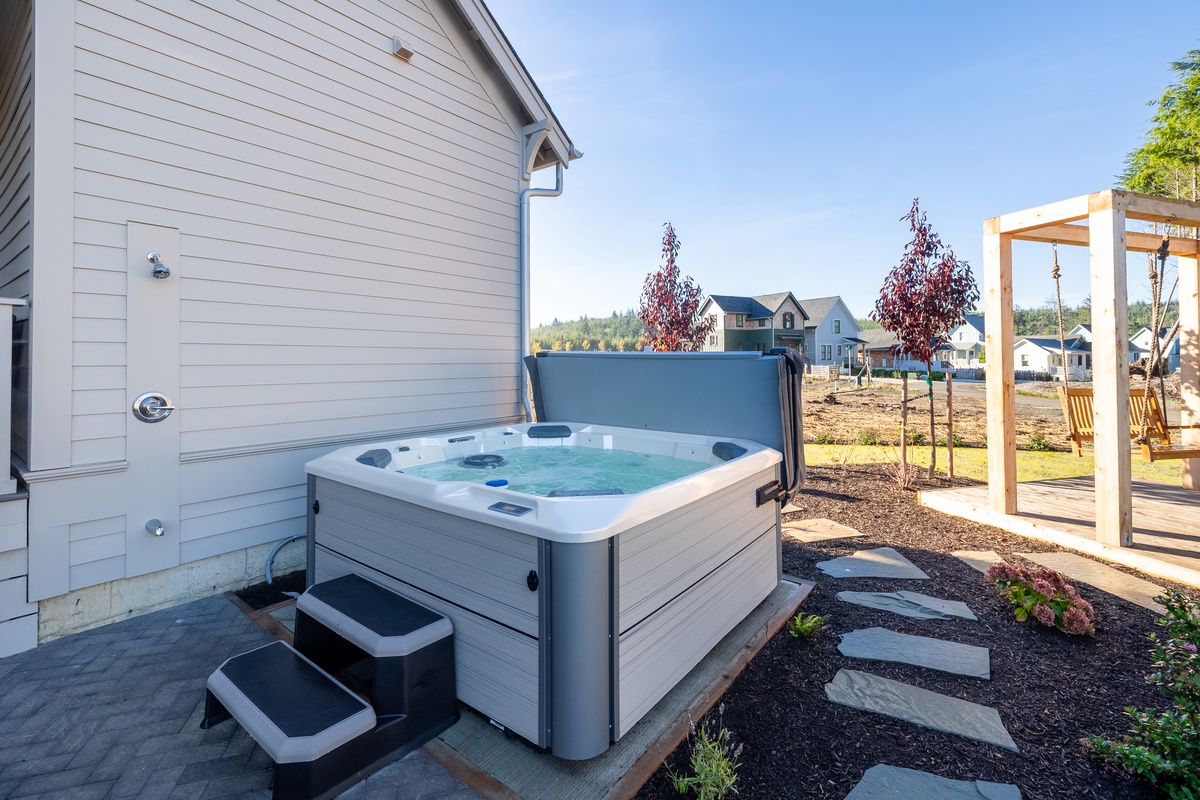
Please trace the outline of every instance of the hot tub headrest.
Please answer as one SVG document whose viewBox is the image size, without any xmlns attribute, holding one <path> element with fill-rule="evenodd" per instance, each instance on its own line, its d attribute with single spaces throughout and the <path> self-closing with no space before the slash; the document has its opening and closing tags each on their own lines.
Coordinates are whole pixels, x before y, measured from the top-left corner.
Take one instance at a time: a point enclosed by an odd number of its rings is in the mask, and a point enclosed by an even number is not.
<svg viewBox="0 0 1200 800">
<path fill-rule="evenodd" d="M 526 433 L 530 438 L 569 438 L 573 433 L 569 426 L 565 425 L 534 425 L 529 428 Z"/>
<path fill-rule="evenodd" d="M 713 455 L 723 461 L 728 461 L 745 454 L 748 449 L 729 442 L 722 441 L 714 444 L 712 448 Z"/>
<path fill-rule="evenodd" d="M 365 452 L 357 457 L 355 461 L 370 466 L 380 468 L 386 467 L 391 462 L 391 453 L 386 449 L 373 449 Z"/>
</svg>

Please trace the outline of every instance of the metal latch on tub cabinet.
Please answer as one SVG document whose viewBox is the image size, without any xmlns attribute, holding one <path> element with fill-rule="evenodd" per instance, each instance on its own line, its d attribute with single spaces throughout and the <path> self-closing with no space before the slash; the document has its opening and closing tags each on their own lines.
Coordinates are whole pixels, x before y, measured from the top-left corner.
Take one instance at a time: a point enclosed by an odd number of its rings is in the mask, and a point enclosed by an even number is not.
<svg viewBox="0 0 1200 800">
<path fill-rule="evenodd" d="M 772 502 L 778 502 L 782 500 L 784 493 L 782 484 L 778 481 L 774 481 L 756 489 L 756 507 Z"/>
</svg>

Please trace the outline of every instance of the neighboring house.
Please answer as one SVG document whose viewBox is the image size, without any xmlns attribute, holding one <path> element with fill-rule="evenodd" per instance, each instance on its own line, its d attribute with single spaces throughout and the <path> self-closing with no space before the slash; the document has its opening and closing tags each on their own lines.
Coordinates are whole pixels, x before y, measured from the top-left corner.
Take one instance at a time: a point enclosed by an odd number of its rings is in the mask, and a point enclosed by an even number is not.
<svg viewBox="0 0 1200 800">
<path fill-rule="evenodd" d="M 1085 366 L 1089 371 L 1092 367 L 1092 358 L 1091 354 L 1092 338 L 1091 324 L 1078 324 L 1067 333 L 1066 337 L 1066 341 L 1068 345 L 1087 353 L 1085 360 Z"/>
<path fill-rule="evenodd" d="M 883 329 L 862 329 L 859 334 L 859 354 L 855 363 L 861 365 L 867 358 L 872 368 L 925 372 L 926 366 L 923 362 L 910 358 L 903 354 L 897 355 L 896 351 L 899 341 L 895 335 Z M 934 369 L 939 368 L 935 362 Z"/>
<path fill-rule="evenodd" d="M 862 340 L 859 350 L 857 364 L 869 363 L 872 368 L 892 368 L 897 358 L 895 348 L 900 343 L 894 334 L 882 328 L 875 328 L 861 330 L 858 338 Z"/>
<path fill-rule="evenodd" d="M 790 292 L 749 297 L 743 296 L 711 295 L 702 303 L 699 315 L 701 319 L 712 317 L 715 321 L 714 329 L 707 338 L 703 350 L 708 351 L 753 351 L 766 352 L 775 347 L 789 347 L 803 352 L 804 340 L 804 326 L 809 316 Z"/>
<path fill-rule="evenodd" d="M 1063 374 L 1061 344 L 1057 338 L 1039 337 L 1024 337 L 1014 343 L 1014 370 L 1019 371 L 1031 371 L 1035 373 L 1051 375 L 1054 380 L 1061 380 Z M 1089 352 L 1078 347 L 1076 342 L 1068 342 L 1066 350 L 1069 380 L 1080 381 L 1087 379 L 1087 362 Z"/>
<path fill-rule="evenodd" d="M 114 5 L 66 0 L 9 0 L 0 6 L 0 99 L 6 199 L 0 206 L 0 294 L 20 299 L 11 450 L 28 499 L 0 504 L 0 657 L 62 634 L 257 581 L 273 544 L 306 530 L 306 461 L 348 443 L 521 420 L 523 314 L 522 197 L 535 169 L 564 166 L 578 153 L 481 0 L 324 0 L 320 4 L 262 0 L 227 13 L 217 4 L 186 0 Z M 136 420 L 131 406 L 146 391 L 168 397 L 178 409 L 155 425 Z M 281 551 L 275 572 L 303 564 L 302 544 Z M 154 278 L 153 252 L 170 276 Z"/>
<path fill-rule="evenodd" d="M 1168 371 L 1174 372 L 1180 370 L 1180 356 L 1181 350 L 1180 339 L 1177 330 L 1169 342 L 1166 337 L 1171 333 L 1171 329 L 1161 328 L 1159 332 L 1160 352 L 1162 356 L 1166 358 Z M 1130 338 L 1131 350 L 1131 360 L 1150 357 L 1153 344 L 1154 335 L 1149 328 L 1144 326 Z"/>
<path fill-rule="evenodd" d="M 860 338 L 861 329 L 854 316 L 839 296 L 803 299 L 798 302 L 807 311 L 808 319 L 804 329 L 806 361 L 811 365 L 844 367 L 848 368 L 857 362 L 856 347 L 864 341 Z"/>
<path fill-rule="evenodd" d="M 949 332 L 946 341 L 938 353 L 938 358 L 956 368 L 977 368 L 983 365 L 981 357 L 984 353 L 985 339 L 983 315 L 969 314 L 964 316 L 963 321 Z"/>
</svg>

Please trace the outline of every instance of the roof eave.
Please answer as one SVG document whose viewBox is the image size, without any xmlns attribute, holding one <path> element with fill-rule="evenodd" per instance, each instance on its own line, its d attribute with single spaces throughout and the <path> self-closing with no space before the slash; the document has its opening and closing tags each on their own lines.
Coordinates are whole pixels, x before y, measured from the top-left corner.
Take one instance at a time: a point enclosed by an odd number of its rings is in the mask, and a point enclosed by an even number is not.
<svg viewBox="0 0 1200 800">
<path fill-rule="evenodd" d="M 491 58 L 525 111 L 534 122 L 544 119 L 552 122 L 543 147 L 549 147 L 549 157 L 543 157 L 534 164 L 535 169 L 561 163 L 565 168 L 573 160 L 583 155 L 574 146 L 543 95 L 500 27 L 482 0 L 450 0 L 468 26 L 468 35 L 475 39 Z"/>
</svg>

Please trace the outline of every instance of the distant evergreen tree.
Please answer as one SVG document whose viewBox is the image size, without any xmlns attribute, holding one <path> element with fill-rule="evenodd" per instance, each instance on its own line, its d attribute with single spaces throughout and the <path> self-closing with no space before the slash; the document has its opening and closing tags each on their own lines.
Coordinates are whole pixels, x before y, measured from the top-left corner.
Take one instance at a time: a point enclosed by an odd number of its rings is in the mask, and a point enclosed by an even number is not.
<svg viewBox="0 0 1200 800">
<path fill-rule="evenodd" d="M 609 350 L 625 349 L 618 344 L 629 340 L 633 342 L 627 350 L 636 350 L 636 342 L 642 337 L 643 329 L 640 321 L 631 309 L 623 312 L 613 311 L 611 317 L 590 318 L 585 315 L 578 320 L 561 321 L 556 317 L 551 324 L 534 327 L 531 333 L 531 340 L 544 350 L 557 349 L 569 349 L 560 344 L 566 341 L 581 342 L 585 339 L 594 340 L 593 349 L 598 349 L 601 342 L 606 343 Z M 555 343 L 560 343 L 558 347 L 554 347 Z"/>
</svg>

